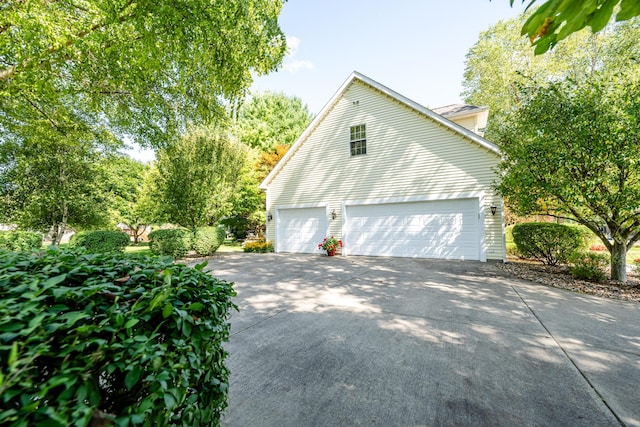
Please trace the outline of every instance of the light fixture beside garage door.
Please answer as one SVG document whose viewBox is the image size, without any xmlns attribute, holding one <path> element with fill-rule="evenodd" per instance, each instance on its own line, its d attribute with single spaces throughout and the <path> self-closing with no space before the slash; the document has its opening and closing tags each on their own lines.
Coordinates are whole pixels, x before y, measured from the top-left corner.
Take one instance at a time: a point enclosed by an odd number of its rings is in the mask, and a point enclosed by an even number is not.
<svg viewBox="0 0 640 427">
<path fill-rule="evenodd" d="M 497 208 L 495 205 L 491 205 L 490 208 L 490 210 L 493 217 L 496 214 Z"/>
<path fill-rule="evenodd" d="M 335 220 L 337 216 L 337 214 L 335 210 L 336 209 L 333 209 L 330 214 L 330 218 L 331 220 Z"/>
<path fill-rule="evenodd" d="M 267 214 L 267 221 L 271 221 L 273 218 L 272 214 L 269 211 Z"/>
</svg>

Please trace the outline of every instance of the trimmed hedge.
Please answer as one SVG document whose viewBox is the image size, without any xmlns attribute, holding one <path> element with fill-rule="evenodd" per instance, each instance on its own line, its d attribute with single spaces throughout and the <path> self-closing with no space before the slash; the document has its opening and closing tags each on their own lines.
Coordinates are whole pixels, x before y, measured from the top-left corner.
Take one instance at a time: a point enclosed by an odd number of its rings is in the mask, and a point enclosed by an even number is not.
<svg viewBox="0 0 640 427">
<path fill-rule="evenodd" d="M 192 244 L 192 249 L 195 250 L 198 255 L 212 255 L 222 244 L 226 236 L 225 228 L 222 225 L 217 227 L 199 227 L 195 229 Z"/>
<path fill-rule="evenodd" d="M 160 229 L 152 231 L 149 235 L 150 242 L 149 244 L 151 252 L 155 255 L 165 255 L 177 258 L 183 258 L 192 247 L 193 234 L 190 230 L 182 229 Z"/>
<path fill-rule="evenodd" d="M 525 223 L 515 225 L 512 230 L 513 238 L 519 253 L 523 257 L 536 259 L 548 265 L 556 265 L 560 263 L 566 263 L 570 256 L 583 245 L 583 232 L 578 228 L 563 224 L 539 222 Z"/>
<path fill-rule="evenodd" d="M 226 354 L 221 344 L 228 339 L 230 310 L 237 308 L 230 300 L 235 294 L 231 283 L 215 279 L 203 271 L 206 262 L 193 268 L 173 264 L 169 258 L 147 257 L 117 253 L 89 254 L 81 249 L 60 250 L 51 248 L 36 256 L 32 253 L 0 251 L 0 425 L 13 426 L 41 425 L 56 426 L 78 425 L 207 426 L 219 425 L 221 414 L 227 404 L 229 370 L 223 364 Z"/>
<path fill-rule="evenodd" d="M 43 236 L 40 234 L 32 232 L 15 230 L 16 231 L 0 231 L 0 249 L 4 249 L 12 251 L 25 251 L 42 247 Z"/>
<path fill-rule="evenodd" d="M 70 243 L 70 247 L 84 247 L 88 252 L 92 253 L 113 252 L 111 251 L 123 252 L 126 247 L 130 244 L 130 239 L 129 235 L 121 231 L 101 230 L 93 230 L 91 231 L 81 231 L 71 236 Z"/>
<path fill-rule="evenodd" d="M 259 240 L 261 241 L 248 241 L 243 244 L 243 252 L 250 252 L 265 253 L 274 251 L 273 243 L 269 241 Z"/>
</svg>

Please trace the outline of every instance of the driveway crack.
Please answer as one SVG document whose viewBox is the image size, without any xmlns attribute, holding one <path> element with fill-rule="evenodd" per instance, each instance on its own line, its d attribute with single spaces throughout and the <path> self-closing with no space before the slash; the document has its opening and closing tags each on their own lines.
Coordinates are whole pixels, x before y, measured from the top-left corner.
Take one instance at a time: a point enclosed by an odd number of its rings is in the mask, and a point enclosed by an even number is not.
<svg viewBox="0 0 640 427">
<path fill-rule="evenodd" d="M 580 368 L 574 360 L 565 349 L 560 341 L 555 336 L 533 309 L 521 295 L 515 287 L 511 286 L 512 289 L 529 311 L 533 315 L 562 352 L 593 391 L 599 399 L 616 419 L 622 427 L 626 425 L 609 404 L 603 396 Z"/>
</svg>

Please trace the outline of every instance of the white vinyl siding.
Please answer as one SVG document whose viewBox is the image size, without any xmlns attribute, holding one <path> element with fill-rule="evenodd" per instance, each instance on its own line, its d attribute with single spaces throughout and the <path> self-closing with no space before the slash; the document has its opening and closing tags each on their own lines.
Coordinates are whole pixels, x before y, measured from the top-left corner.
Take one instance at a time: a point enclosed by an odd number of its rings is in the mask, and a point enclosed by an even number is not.
<svg viewBox="0 0 640 427">
<path fill-rule="evenodd" d="M 486 257 L 490 259 L 503 259 L 502 212 L 500 199 L 493 195 L 492 184 L 496 178 L 493 169 L 499 161 L 498 155 L 452 130 L 445 127 L 416 111 L 356 79 L 345 91 L 323 118 L 309 132 L 307 137 L 268 184 L 267 211 L 279 205 L 323 203 L 338 213 L 337 219 L 328 221 L 328 233 L 340 238 L 344 200 L 362 200 L 422 197 L 433 195 L 451 198 L 457 194 L 484 193 L 484 198 L 480 210 L 485 222 Z M 366 122 L 367 139 L 377 143 L 367 146 L 367 156 L 352 156 L 345 148 L 345 130 Z M 276 240 L 274 224 L 267 224 L 267 239 Z M 493 217 L 489 212 L 491 204 L 497 204 L 501 210 Z"/>
<path fill-rule="evenodd" d="M 466 116 L 468 117 L 456 118 L 449 119 L 454 122 L 458 124 L 475 133 L 477 133 L 478 128 L 477 125 L 477 121 L 475 116 L 470 116 L 472 117 Z"/>
</svg>

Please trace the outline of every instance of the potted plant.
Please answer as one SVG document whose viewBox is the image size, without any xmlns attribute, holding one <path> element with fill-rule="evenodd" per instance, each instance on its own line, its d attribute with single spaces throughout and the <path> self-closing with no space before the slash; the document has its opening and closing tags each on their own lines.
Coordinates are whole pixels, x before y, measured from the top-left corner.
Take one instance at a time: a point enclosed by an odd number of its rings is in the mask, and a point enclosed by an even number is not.
<svg viewBox="0 0 640 427">
<path fill-rule="evenodd" d="M 323 242 L 318 244 L 318 248 L 326 251 L 328 256 L 334 256 L 338 247 L 338 246 L 342 248 L 343 244 L 341 240 L 337 239 L 333 236 L 328 237 L 330 238 L 324 238 Z"/>
</svg>

